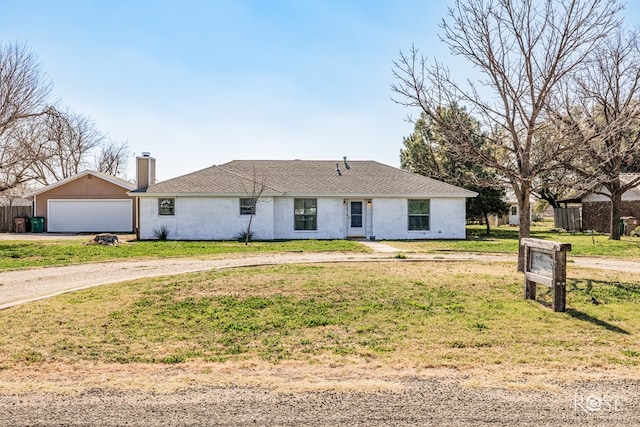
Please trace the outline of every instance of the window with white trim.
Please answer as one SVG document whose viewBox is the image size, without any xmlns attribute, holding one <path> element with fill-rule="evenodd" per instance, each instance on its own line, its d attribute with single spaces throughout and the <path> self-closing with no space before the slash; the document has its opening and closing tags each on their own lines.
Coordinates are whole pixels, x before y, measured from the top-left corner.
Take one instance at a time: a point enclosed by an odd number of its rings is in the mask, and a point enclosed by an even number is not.
<svg viewBox="0 0 640 427">
<path fill-rule="evenodd" d="M 256 203 L 255 199 L 249 198 L 241 198 L 239 204 L 240 202 L 240 215 L 255 215 L 256 211 Z"/>
<path fill-rule="evenodd" d="M 159 198 L 158 201 L 158 214 L 164 216 L 171 216 L 175 215 L 175 198 Z"/>
<path fill-rule="evenodd" d="M 317 230 L 317 199 L 294 199 L 294 230 Z"/>
<path fill-rule="evenodd" d="M 408 231 L 428 231 L 430 228 L 430 199 L 416 199 L 414 200 L 408 200 Z"/>
</svg>

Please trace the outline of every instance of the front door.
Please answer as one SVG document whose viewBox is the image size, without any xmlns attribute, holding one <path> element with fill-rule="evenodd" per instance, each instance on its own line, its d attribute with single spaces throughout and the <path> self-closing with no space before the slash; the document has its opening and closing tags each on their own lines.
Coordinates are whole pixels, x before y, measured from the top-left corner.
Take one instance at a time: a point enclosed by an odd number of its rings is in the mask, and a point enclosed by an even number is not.
<svg viewBox="0 0 640 427">
<path fill-rule="evenodd" d="M 348 237 L 365 237 L 365 228 L 364 201 L 349 201 L 348 206 Z"/>
</svg>

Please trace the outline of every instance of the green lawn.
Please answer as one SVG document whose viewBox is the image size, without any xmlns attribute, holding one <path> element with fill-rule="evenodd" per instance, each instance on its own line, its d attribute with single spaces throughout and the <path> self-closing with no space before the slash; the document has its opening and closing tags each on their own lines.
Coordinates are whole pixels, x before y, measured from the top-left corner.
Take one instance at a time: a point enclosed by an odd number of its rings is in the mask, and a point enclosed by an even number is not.
<svg viewBox="0 0 640 427">
<path fill-rule="evenodd" d="M 40 266 L 63 265 L 75 263 L 97 262 L 124 259 L 206 256 L 262 252 L 313 251 L 333 251 L 368 252 L 368 248 L 354 241 L 338 240 L 327 241 L 321 240 L 299 240 L 275 242 L 253 242 L 248 245 L 239 242 L 181 241 L 132 241 L 117 247 L 109 247 L 85 244 L 91 237 L 70 240 L 12 241 L 0 241 L 0 270 Z M 410 251 L 421 252 L 455 251 L 462 252 L 491 252 L 516 253 L 518 246 L 518 229 L 514 227 L 494 227 L 490 236 L 486 236 L 484 226 L 467 226 L 467 240 L 433 240 L 384 242 L 393 246 Z M 611 241 L 605 234 L 573 233 L 557 233 L 552 231 L 552 223 L 533 223 L 531 237 L 567 242 L 572 244 L 571 256 L 608 256 L 626 258 L 640 258 L 640 238 L 623 237 L 621 241 Z"/>
<path fill-rule="evenodd" d="M 343 240 L 299 240 L 276 242 L 252 242 L 248 245 L 237 242 L 183 241 L 133 241 L 117 246 L 84 245 L 91 237 L 85 239 L 34 241 L 0 241 L 0 270 L 40 266 L 63 265 L 79 263 L 107 261 L 119 259 L 137 259 L 152 258 L 208 256 L 224 254 L 266 252 L 338 251 L 365 252 L 369 249 L 355 242 Z"/>
<path fill-rule="evenodd" d="M 471 225 L 467 227 L 467 240 L 408 241 L 394 242 L 386 242 L 393 246 L 410 251 L 421 252 L 454 251 L 508 253 L 518 253 L 518 228 L 509 226 L 493 227 L 489 236 L 486 235 L 486 230 L 484 226 Z M 640 238 L 623 236 L 620 241 L 609 240 L 608 235 L 600 233 L 582 233 L 552 232 L 553 224 L 548 222 L 533 223 L 530 237 L 565 242 L 572 244 L 571 256 L 606 256 L 626 258 L 640 258 Z"/>
<path fill-rule="evenodd" d="M 570 268 L 566 313 L 553 313 L 548 307 L 549 295 L 540 289 L 540 301 L 523 300 L 523 280 L 510 263 L 390 262 L 331 265 L 288 265 L 215 271 L 145 280 L 93 288 L 7 309 L 0 319 L 0 369 L 49 363 L 158 363 L 260 361 L 265 362 L 295 361 L 306 364 L 371 363 L 389 366 L 408 366 L 464 368 L 501 366 L 505 369 L 534 368 L 559 370 L 634 367 L 640 363 L 640 317 L 636 316 L 640 297 L 640 281 L 632 275 Z M 593 296 L 600 302 L 599 306 L 590 303 Z"/>
</svg>

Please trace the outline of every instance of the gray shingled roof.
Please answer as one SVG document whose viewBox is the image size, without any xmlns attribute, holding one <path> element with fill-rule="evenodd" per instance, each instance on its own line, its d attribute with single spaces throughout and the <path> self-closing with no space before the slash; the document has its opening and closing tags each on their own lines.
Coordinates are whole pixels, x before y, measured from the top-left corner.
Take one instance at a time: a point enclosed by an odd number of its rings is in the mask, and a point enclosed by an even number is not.
<svg viewBox="0 0 640 427">
<path fill-rule="evenodd" d="M 208 168 L 152 185 L 146 191 L 146 194 L 190 194 L 197 195 L 246 194 L 251 192 L 254 179 L 259 182 L 264 181 L 266 188 L 262 195 L 322 195 L 403 196 L 412 195 L 450 197 L 474 197 L 476 193 L 462 188 L 373 161 L 347 161 L 349 168 L 341 161 L 270 160 L 236 161 Z M 340 173 L 335 171 L 337 162 Z"/>
</svg>

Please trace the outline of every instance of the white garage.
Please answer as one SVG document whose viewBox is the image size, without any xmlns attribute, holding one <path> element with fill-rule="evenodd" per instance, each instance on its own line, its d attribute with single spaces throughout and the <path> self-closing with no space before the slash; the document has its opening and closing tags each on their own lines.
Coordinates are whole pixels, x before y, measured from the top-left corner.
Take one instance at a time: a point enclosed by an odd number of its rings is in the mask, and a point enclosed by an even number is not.
<svg viewBox="0 0 640 427">
<path fill-rule="evenodd" d="M 52 232 L 129 232 L 133 231 L 132 216 L 132 200 L 128 199 L 119 200 L 115 199 L 49 199 L 47 213 L 47 231 Z"/>
</svg>

